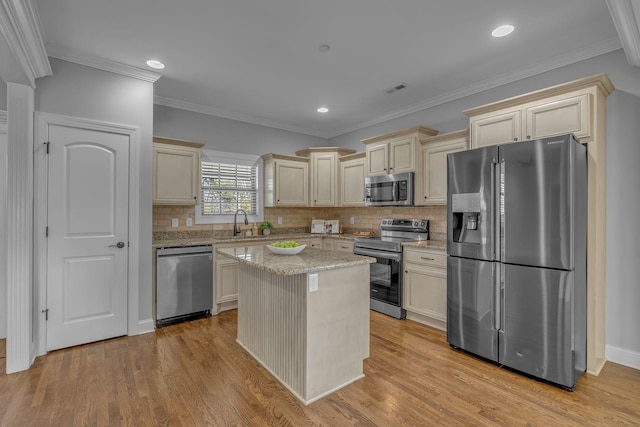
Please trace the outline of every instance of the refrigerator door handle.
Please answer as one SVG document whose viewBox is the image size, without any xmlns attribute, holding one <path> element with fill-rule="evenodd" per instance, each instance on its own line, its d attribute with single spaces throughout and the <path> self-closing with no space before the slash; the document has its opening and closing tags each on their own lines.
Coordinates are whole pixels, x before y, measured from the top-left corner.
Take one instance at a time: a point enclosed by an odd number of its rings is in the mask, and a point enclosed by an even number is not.
<svg viewBox="0 0 640 427">
<path fill-rule="evenodd" d="M 495 263 L 493 263 L 493 268 L 494 288 L 493 303 L 494 311 L 493 309 L 494 319 L 494 330 L 500 330 L 501 326 L 501 267 Z"/>
<path fill-rule="evenodd" d="M 500 222 L 500 188 L 499 179 L 501 175 L 501 164 L 495 160 L 492 165 L 491 174 L 491 193 L 493 206 L 491 210 L 492 212 L 490 220 L 492 221 L 493 229 L 493 234 L 492 239 L 494 243 L 493 245 L 493 250 L 494 260 L 499 261 L 501 260 L 501 240 L 500 235 L 501 231 Z"/>
<path fill-rule="evenodd" d="M 499 165 L 499 186 L 498 209 L 499 220 L 498 229 L 499 254 L 498 259 L 503 262 L 505 258 L 505 225 L 506 221 L 505 196 L 505 185 L 506 187 L 505 178 L 506 163 L 503 158 Z"/>
<path fill-rule="evenodd" d="M 505 317 L 506 310 L 505 309 L 505 279 L 506 273 L 504 264 L 500 264 L 499 271 L 500 269 L 499 293 L 499 306 L 500 330 L 504 332 L 506 324 Z"/>
</svg>

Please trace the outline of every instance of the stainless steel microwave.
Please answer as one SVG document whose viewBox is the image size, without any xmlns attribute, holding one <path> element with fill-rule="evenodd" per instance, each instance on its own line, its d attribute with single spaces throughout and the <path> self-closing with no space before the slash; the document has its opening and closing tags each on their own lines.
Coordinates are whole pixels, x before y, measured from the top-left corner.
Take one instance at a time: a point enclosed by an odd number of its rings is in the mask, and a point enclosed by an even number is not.
<svg viewBox="0 0 640 427">
<path fill-rule="evenodd" d="M 414 172 L 365 177 L 365 204 L 368 206 L 412 206 L 414 193 Z"/>
</svg>

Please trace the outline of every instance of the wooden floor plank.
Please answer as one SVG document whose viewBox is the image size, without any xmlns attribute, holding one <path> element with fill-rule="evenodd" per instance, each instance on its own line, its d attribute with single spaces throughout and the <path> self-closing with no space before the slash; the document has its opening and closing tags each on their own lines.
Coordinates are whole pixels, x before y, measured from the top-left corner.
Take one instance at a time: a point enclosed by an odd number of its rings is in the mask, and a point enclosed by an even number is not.
<svg viewBox="0 0 640 427">
<path fill-rule="evenodd" d="M 450 348 L 446 342 L 444 333 L 408 320 L 401 321 L 371 311 L 371 354 L 364 364 L 364 378 L 306 407 L 297 400 L 236 342 L 237 312 L 229 311 L 210 318 L 164 327 L 151 334 L 121 338 L 55 351 L 38 358 L 30 370 L 9 375 L 0 374 L 0 426 L 28 425 L 35 426 L 107 425 L 158 426 L 273 426 L 372 426 L 476 425 L 585 426 L 640 425 L 640 371 L 609 362 L 599 377 L 583 375 L 573 393 L 549 384 L 534 380 Z"/>
</svg>

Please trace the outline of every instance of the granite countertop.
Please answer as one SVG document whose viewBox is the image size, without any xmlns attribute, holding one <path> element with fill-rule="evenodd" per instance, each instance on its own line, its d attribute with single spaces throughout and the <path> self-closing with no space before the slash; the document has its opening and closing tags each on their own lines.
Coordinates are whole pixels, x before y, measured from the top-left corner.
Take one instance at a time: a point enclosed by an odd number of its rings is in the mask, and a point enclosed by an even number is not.
<svg viewBox="0 0 640 427">
<path fill-rule="evenodd" d="M 154 240 L 152 246 L 155 249 L 160 248 L 179 247 L 205 245 L 233 244 L 234 243 L 243 244 L 255 242 L 257 244 L 263 244 L 263 242 L 272 242 L 286 240 L 306 239 L 328 237 L 333 239 L 346 240 L 352 240 L 359 236 L 351 234 L 322 234 L 301 233 L 297 234 L 274 234 L 267 236 L 259 235 L 261 236 L 246 237 L 242 236 L 234 237 L 200 237 L 173 239 L 162 239 Z"/>
<path fill-rule="evenodd" d="M 227 248 L 216 249 L 218 254 L 243 262 L 258 269 L 265 270 L 280 275 L 292 275 L 310 273 L 367 264 L 376 262 L 375 258 L 368 257 L 341 252 L 323 250 L 307 247 L 296 255 L 282 255 L 274 254 L 264 246 L 255 246 L 253 247 Z"/>
<path fill-rule="evenodd" d="M 447 248 L 447 241 L 440 241 L 424 240 L 422 241 L 415 241 L 403 242 L 402 245 L 404 247 L 412 247 L 419 248 L 441 252 L 446 254 Z"/>
</svg>

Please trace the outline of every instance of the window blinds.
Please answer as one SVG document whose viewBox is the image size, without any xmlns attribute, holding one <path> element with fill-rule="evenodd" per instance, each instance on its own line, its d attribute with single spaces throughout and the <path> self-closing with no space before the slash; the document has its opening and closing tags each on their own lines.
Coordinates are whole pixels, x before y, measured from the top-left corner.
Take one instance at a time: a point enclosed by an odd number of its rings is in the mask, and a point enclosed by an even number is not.
<svg viewBox="0 0 640 427">
<path fill-rule="evenodd" d="M 250 215 L 257 214 L 257 167 L 236 164 L 201 161 L 201 210 L 202 215 L 226 215 L 233 214 L 239 209 L 243 209 Z"/>
</svg>

